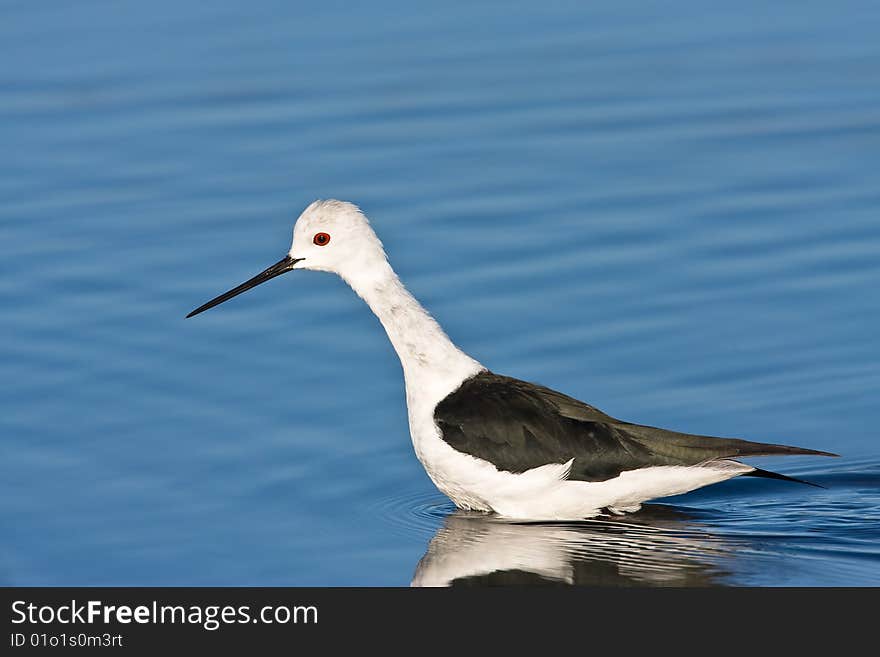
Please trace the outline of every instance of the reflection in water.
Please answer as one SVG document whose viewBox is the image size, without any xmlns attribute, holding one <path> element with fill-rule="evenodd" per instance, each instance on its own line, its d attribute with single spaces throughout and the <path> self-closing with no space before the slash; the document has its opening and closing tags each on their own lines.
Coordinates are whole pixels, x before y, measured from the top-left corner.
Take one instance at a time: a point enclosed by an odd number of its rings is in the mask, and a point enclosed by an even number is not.
<svg viewBox="0 0 880 657">
<path fill-rule="evenodd" d="M 413 577 L 412 586 L 570 585 L 647 586 L 720 586 L 727 574 L 721 564 L 734 553 L 730 542 L 710 535 L 683 512 L 659 505 L 650 505 L 637 515 L 621 519 L 598 519 L 575 523 L 512 523 L 490 516 L 459 511 L 450 514 L 432 540 Z"/>
</svg>

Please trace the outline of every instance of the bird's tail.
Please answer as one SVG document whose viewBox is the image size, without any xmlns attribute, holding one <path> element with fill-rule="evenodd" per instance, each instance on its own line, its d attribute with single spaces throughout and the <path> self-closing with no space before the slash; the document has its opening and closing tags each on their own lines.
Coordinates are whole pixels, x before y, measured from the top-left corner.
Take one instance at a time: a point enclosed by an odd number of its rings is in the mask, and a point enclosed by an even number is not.
<svg viewBox="0 0 880 657">
<path fill-rule="evenodd" d="M 782 480 L 816 487 L 825 489 L 825 487 L 819 484 L 781 474 L 767 470 L 757 468 L 753 468 L 755 469 L 742 475 L 743 476 L 749 476 L 772 479 Z"/>
</svg>

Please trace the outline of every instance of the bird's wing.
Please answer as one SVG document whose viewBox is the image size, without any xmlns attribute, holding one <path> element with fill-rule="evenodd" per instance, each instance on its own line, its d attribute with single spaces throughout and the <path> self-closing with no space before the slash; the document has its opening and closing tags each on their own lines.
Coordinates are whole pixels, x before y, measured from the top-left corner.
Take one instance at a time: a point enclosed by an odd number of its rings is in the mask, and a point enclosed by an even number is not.
<svg viewBox="0 0 880 657">
<path fill-rule="evenodd" d="M 617 476 L 622 472 L 646 467 L 670 465 L 696 465 L 718 459 L 747 456 L 786 454 L 833 455 L 801 448 L 687 434 L 625 422 L 612 417 L 589 405 L 545 387 L 486 371 L 470 378 L 436 406 L 434 417 L 444 440 L 455 449 L 492 463 L 500 470 L 518 473 L 547 464 L 573 461 L 569 479 L 589 481 L 603 481 Z"/>
</svg>

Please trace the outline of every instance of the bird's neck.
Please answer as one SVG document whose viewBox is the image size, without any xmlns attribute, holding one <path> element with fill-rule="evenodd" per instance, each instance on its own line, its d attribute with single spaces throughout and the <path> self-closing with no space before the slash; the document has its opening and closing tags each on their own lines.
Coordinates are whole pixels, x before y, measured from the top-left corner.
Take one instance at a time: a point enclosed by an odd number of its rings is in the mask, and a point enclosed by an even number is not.
<svg viewBox="0 0 880 657">
<path fill-rule="evenodd" d="M 404 286 L 389 264 L 385 261 L 372 268 L 369 276 L 344 277 L 358 295 L 364 299 L 382 324 L 402 364 L 406 383 L 408 400 L 413 401 L 414 397 L 433 400 L 435 404 L 459 386 L 465 379 L 485 369 L 482 365 L 459 349 L 449 338 L 440 326 Z"/>
</svg>

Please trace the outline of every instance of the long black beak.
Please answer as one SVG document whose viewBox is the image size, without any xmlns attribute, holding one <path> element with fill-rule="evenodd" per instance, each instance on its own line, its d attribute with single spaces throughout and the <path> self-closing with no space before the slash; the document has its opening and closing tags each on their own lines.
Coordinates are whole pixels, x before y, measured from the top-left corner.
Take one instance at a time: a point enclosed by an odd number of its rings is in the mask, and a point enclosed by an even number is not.
<svg viewBox="0 0 880 657">
<path fill-rule="evenodd" d="M 293 258 L 288 255 L 286 257 L 244 283 L 213 299 L 189 313 L 186 317 L 190 318 L 222 303 L 250 289 L 282 274 L 292 270 L 294 265 L 304 258 Z"/>
</svg>

